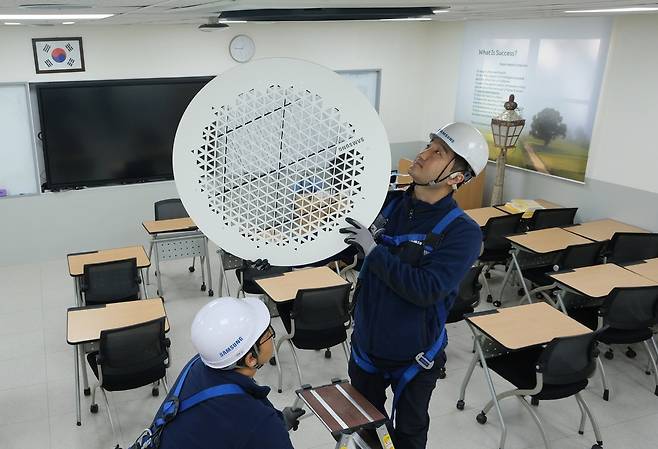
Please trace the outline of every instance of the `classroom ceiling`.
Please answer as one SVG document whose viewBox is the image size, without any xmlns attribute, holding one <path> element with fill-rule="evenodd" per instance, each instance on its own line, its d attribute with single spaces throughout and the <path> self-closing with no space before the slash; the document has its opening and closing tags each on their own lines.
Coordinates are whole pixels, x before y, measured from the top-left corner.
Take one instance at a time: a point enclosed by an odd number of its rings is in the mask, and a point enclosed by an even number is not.
<svg viewBox="0 0 658 449">
<path fill-rule="evenodd" d="M 77 20 L 76 24 L 105 25 L 132 24 L 203 24 L 217 18 L 222 11 L 279 8 L 309 8 L 429 6 L 443 9 L 447 8 L 450 12 L 432 15 L 432 20 L 439 21 L 532 18 L 596 15 L 591 13 L 579 14 L 565 14 L 565 10 L 599 9 L 629 7 L 658 7 L 658 3 L 639 0 L 543 0 L 448 0 L 444 1 L 386 0 L 126 0 L 0 0 L 0 15 L 13 14 L 45 14 L 106 13 L 115 15 L 106 19 L 89 21 Z M 50 21 L 28 22 L 41 25 L 58 24 L 62 20 Z M 14 22 L 29 23 L 21 20 L 10 20 Z M 7 21 L 0 19 L 0 24 Z"/>
</svg>

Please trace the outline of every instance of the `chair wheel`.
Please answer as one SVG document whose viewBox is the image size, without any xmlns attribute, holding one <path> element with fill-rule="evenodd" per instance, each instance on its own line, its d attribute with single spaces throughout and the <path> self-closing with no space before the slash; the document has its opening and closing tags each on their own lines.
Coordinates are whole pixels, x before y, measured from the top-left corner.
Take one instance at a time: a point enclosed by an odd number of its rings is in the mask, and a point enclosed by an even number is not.
<svg viewBox="0 0 658 449">
<path fill-rule="evenodd" d="M 636 357 L 637 355 L 637 354 L 632 348 L 628 347 L 626 352 L 625 353 L 625 354 L 627 357 L 632 359 Z"/>
<path fill-rule="evenodd" d="M 524 296 L 525 294 L 525 292 L 523 288 L 521 288 L 517 290 L 517 295 L 520 296 Z"/>
<path fill-rule="evenodd" d="M 278 391 L 277 389 L 278 393 L 282 393 L 282 389 L 278 389 Z"/>
<path fill-rule="evenodd" d="M 651 375 L 651 371 L 649 370 L 645 370 L 645 375 Z"/>
<path fill-rule="evenodd" d="M 609 390 L 607 389 L 605 390 L 604 390 L 603 394 L 603 398 L 605 401 L 609 401 Z"/>
<path fill-rule="evenodd" d="M 99 404 L 92 404 L 90 407 L 90 412 L 94 414 L 98 413 L 99 408 L 98 405 Z"/>
<path fill-rule="evenodd" d="M 493 298 L 492 295 L 488 294 L 490 295 L 487 295 L 486 301 L 489 303 L 492 303 L 493 302 Z"/>
<path fill-rule="evenodd" d="M 269 364 L 272 366 L 276 366 L 277 364 L 276 359 L 275 357 L 271 357 L 269 361 Z"/>
<path fill-rule="evenodd" d="M 328 349 L 327 349 L 324 354 L 324 356 L 326 359 L 330 359 L 332 355 L 330 350 Z"/>
<path fill-rule="evenodd" d="M 487 272 L 484 273 L 484 277 L 487 279 L 491 279 L 491 273 L 487 271 Z"/>
<path fill-rule="evenodd" d="M 500 301 L 497 300 L 493 302 L 493 305 L 496 307 L 501 307 L 502 305 L 501 301 Z"/>
<path fill-rule="evenodd" d="M 602 444 L 603 443 L 598 443 L 594 445 L 593 445 L 591 449 L 603 449 Z"/>
<path fill-rule="evenodd" d="M 205 283 L 201 285 L 200 290 L 202 291 L 206 291 L 206 287 L 207 288 Z"/>
<path fill-rule="evenodd" d="M 159 395 L 159 388 L 157 387 L 153 387 L 151 392 L 153 397 L 158 397 Z"/>
<path fill-rule="evenodd" d="M 438 379 L 445 379 L 446 377 L 447 376 L 445 367 L 443 367 L 439 369 Z"/>
<path fill-rule="evenodd" d="M 613 353 L 612 349 L 608 349 L 604 354 L 604 357 L 609 360 L 612 360 L 614 357 L 614 351 Z"/>
<path fill-rule="evenodd" d="M 460 410 L 464 410 L 464 408 L 465 404 L 463 400 L 458 400 L 456 406 L 457 409 Z"/>
<path fill-rule="evenodd" d="M 84 396 L 90 396 L 91 394 L 90 388 L 86 388 L 83 390 Z"/>
<path fill-rule="evenodd" d="M 189 266 L 191 267 L 188 267 L 189 272 L 191 273 L 195 271 L 195 267 L 193 266 Z"/>
<path fill-rule="evenodd" d="M 487 417 L 485 413 L 484 412 L 480 412 L 476 417 L 476 421 L 479 423 L 483 425 L 487 422 Z"/>
<path fill-rule="evenodd" d="M 535 406 L 539 406 L 539 400 L 533 397 L 531 399 L 531 405 Z"/>
</svg>

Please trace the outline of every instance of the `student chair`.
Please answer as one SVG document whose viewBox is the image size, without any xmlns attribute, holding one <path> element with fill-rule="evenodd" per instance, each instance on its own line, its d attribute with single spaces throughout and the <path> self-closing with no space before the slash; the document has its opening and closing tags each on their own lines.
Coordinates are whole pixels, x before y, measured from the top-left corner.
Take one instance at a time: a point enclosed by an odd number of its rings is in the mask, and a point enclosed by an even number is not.
<svg viewBox="0 0 658 449">
<path fill-rule="evenodd" d="M 107 409 L 110 422 L 115 440 L 119 441 L 117 435 L 106 391 L 124 391 L 152 384 L 152 396 L 159 396 L 159 383 L 161 379 L 166 392 L 168 390 L 166 379 L 166 370 L 170 361 L 169 354 L 170 340 L 165 337 L 165 317 L 147 322 L 125 327 L 102 331 L 100 337 L 99 350 L 88 354 L 87 360 L 98 381 L 94 386 L 92 392 L 92 403 L 90 407 L 91 413 L 98 413 L 98 405 L 95 400 L 96 390 L 100 387 Z"/>
<path fill-rule="evenodd" d="M 559 227 L 571 225 L 574 223 L 575 215 L 578 208 L 554 208 L 552 209 L 541 209 L 535 210 L 532 216 L 527 223 L 528 231 L 544 229 L 554 227 Z"/>
<path fill-rule="evenodd" d="M 320 350 L 338 345 L 342 345 L 347 360 L 349 360 L 349 351 L 346 343 L 347 339 L 347 330 L 352 322 L 349 312 L 349 297 L 351 284 L 347 283 L 337 286 L 299 290 L 295 298 L 292 302 L 291 310 L 286 313 L 285 309 L 279 308 L 280 317 L 288 333 L 277 339 L 275 350 L 275 363 L 278 369 L 278 392 L 282 393 L 282 371 L 279 356 L 279 351 L 282 344 L 286 341 L 290 346 L 297 370 L 300 385 L 303 385 L 302 374 L 295 348 L 301 349 Z"/>
<path fill-rule="evenodd" d="M 613 235 L 609 243 L 606 253 L 606 258 L 607 262 L 620 264 L 658 257 L 658 233 L 640 233 L 618 232 Z"/>
<path fill-rule="evenodd" d="M 658 397 L 658 367 L 650 343 L 658 358 L 658 347 L 654 338 L 652 327 L 658 324 L 658 287 L 654 286 L 642 287 L 616 288 L 605 299 L 598 312 L 599 318 L 599 327 L 606 329 L 598 334 L 597 340 L 607 345 L 618 344 L 624 344 L 643 343 L 649 359 L 648 361 L 653 370 L 655 385 L 654 394 Z M 603 384 L 603 400 L 609 400 L 609 391 L 602 361 L 598 360 Z M 612 350 L 608 350 L 605 355 L 608 359 L 613 358 Z M 648 366 L 645 372 L 649 376 L 651 372 Z M 626 353 L 630 356 L 634 355 Z"/>
<path fill-rule="evenodd" d="M 461 282 L 458 293 L 454 303 L 449 312 L 446 322 L 446 324 L 455 323 L 464 320 L 465 315 L 473 313 L 475 309 L 480 303 L 480 293 L 482 286 L 479 281 L 479 277 L 484 267 L 481 264 L 470 268 Z M 446 376 L 446 369 L 444 365 L 439 372 L 439 378 L 443 380 Z"/>
<path fill-rule="evenodd" d="M 85 265 L 82 278 L 81 287 L 85 304 L 88 305 L 94 305 L 133 300 L 140 299 L 140 288 L 141 280 L 138 273 L 137 264 L 135 257 L 130 259 L 121 260 Z"/>
<path fill-rule="evenodd" d="M 230 286 L 227 280 L 227 271 L 236 270 L 240 268 L 243 268 L 245 264 L 244 260 L 220 248 L 216 251 L 219 257 L 220 265 L 220 283 L 219 281 L 220 294 L 223 294 L 223 286 L 226 285 L 227 294 L 231 296 Z"/>
<path fill-rule="evenodd" d="M 487 280 L 490 276 L 491 269 L 496 265 L 504 265 L 506 268 L 511 259 L 510 253 L 511 245 L 509 241 L 503 237 L 519 232 L 523 213 L 520 213 L 490 218 L 482 229 L 483 235 L 483 251 L 478 260 L 479 264 L 485 267 L 483 280 L 488 302 L 493 302 L 493 297 Z"/>
<path fill-rule="evenodd" d="M 570 246 L 560 253 L 556 262 L 551 271 L 547 271 L 546 267 L 529 268 L 523 271 L 524 278 L 530 281 L 536 287 L 530 291 L 530 296 L 539 294 L 551 304 L 556 306 L 554 299 L 550 293 L 555 291 L 557 284 L 549 275 L 553 272 L 584 267 L 591 266 L 601 263 L 601 255 L 606 242 L 594 242 Z"/>
<path fill-rule="evenodd" d="M 497 394 L 497 400 L 509 397 L 516 397 L 523 406 L 531 415 L 539 429 L 546 448 L 549 448 L 548 439 L 538 415 L 523 397 L 530 396 L 534 402 L 541 400 L 555 400 L 574 396 L 581 411 L 581 418 L 578 433 L 582 435 L 584 431 L 586 414 L 592 424 L 597 443 L 591 449 L 602 449 L 602 438 L 597 422 L 580 393 L 587 386 L 589 377 L 594 373 L 598 354 L 596 339 L 598 333 L 588 333 L 582 335 L 554 339 L 544 347 L 538 346 L 500 355 L 487 360 L 487 366 L 512 384 L 517 388 Z M 487 412 L 494 406 L 494 401 L 490 399 L 476 419 L 481 425 L 487 422 Z"/>
</svg>

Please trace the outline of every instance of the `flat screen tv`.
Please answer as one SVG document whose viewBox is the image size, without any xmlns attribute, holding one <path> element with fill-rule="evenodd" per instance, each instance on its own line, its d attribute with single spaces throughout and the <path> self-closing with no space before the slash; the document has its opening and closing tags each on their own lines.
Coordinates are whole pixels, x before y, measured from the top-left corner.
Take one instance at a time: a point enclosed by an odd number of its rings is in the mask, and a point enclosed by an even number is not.
<svg viewBox="0 0 658 449">
<path fill-rule="evenodd" d="M 192 78 L 173 78 L 44 83 L 36 85 L 47 182 L 45 187 L 51 190 L 143 182 L 173 179 L 172 154 L 175 133 L 183 113 L 191 100 L 212 77 L 196 77 Z"/>
</svg>

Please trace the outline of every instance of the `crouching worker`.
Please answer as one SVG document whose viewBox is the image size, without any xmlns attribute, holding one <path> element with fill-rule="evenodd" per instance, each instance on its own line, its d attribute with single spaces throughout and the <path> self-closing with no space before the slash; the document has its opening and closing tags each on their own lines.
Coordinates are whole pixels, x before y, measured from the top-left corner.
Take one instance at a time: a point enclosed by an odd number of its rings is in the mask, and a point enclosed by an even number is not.
<svg viewBox="0 0 658 449">
<path fill-rule="evenodd" d="M 211 301 L 198 312 L 192 324 L 191 338 L 198 355 L 192 358 L 184 368 L 158 411 L 151 427 L 145 431 L 131 449 L 262 449 L 264 441 L 269 449 L 293 449 L 287 430 L 296 430 L 304 410 L 287 408 L 283 412 L 276 410 L 267 398 L 270 388 L 258 385 L 253 378 L 257 371 L 272 357 L 274 330 L 270 324 L 270 315 L 268 309 L 261 301 L 252 298 L 240 299 L 226 297 Z"/>
</svg>

